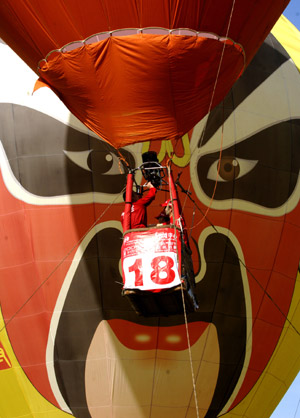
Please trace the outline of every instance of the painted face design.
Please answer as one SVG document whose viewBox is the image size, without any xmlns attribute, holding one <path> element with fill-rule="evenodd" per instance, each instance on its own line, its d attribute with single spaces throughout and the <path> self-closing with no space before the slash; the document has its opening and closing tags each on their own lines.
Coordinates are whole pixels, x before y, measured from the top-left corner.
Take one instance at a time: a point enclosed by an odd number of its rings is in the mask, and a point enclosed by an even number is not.
<svg viewBox="0 0 300 418">
<path fill-rule="evenodd" d="M 281 327 L 285 320 L 289 298 L 292 294 L 299 261 L 299 244 L 292 243 L 299 227 L 291 228 L 289 224 L 299 210 L 299 145 L 300 121 L 296 95 L 300 93 L 299 73 L 285 52 L 273 37 L 269 36 L 242 78 L 238 81 L 223 103 L 212 111 L 208 119 L 201 121 L 194 130 L 191 142 L 191 156 L 190 167 L 192 184 L 199 201 L 210 208 L 206 219 L 201 219 L 199 242 L 202 266 L 197 279 L 200 287 L 205 280 L 234 271 L 242 277 L 245 272 L 247 285 L 243 284 L 247 318 L 252 317 L 246 328 L 246 352 L 250 354 L 246 373 L 238 394 L 231 406 L 236 405 L 250 389 L 249 381 L 264 370 L 278 341 L 276 324 Z M 219 266 L 217 254 L 221 257 L 230 253 L 235 261 L 240 260 L 233 269 L 234 261 L 224 263 L 223 267 Z M 228 311 L 220 310 L 226 315 L 237 315 L 230 311 L 240 300 L 228 297 Z M 282 82 L 288 76 L 293 82 L 294 90 L 290 88 L 283 92 L 286 86 Z M 264 65 L 272 50 L 274 55 L 266 72 Z M 225 243 L 225 236 L 234 248 L 236 256 Z M 234 281 L 230 278 L 228 288 L 235 289 Z M 216 250 L 219 241 L 223 243 L 224 249 Z M 284 296 L 279 289 L 286 289 Z M 235 333 L 236 338 L 242 334 Z"/>
<path fill-rule="evenodd" d="M 137 317 L 127 300 L 121 298 L 121 280 L 119 264 L 122 232 L 119 220 L 123 206 L 121 193 L 126 180 L 126 164 L 120 166 L 117 154 L 112 148 L 95 138 L 74 121 L 39 112 L 23 103 L 0 103 L 2 155 L 1 166 L 3 181 L 1 191 L 10 213 L 18 212 L 26 225 L 18 229 L 19 236 L 12 241 L 15 247 L 22 241 L 21 249 L 3 256 L 2 307 L 4 317 L 9 320 L 22 304 L 27 304 L 9 324 L 7 331 L 18 359 L 28 377 L 44 397 L 63 410 L 81 417 L 127 416 L 184 416 L 196 413 L 185 323 L 183 316 L 152 318 Z M 200 311 L 188 316 L 191 353 L 199 411 L 201 417 L 214 417 L 231 409 L 250 391 L 264 369 L 277 344 L 292 297 L 299 258 L 299 224 L 295 220 L 299 214 L 299 146 L 300 114 L 296 104 L 300 91 L 300 77 L 292 61 L 271 35 L 245 73 L 221 105 L 195 127 L 189 144 L 192 152 L 190 165 L 184 169 L 183 182 L 191 182 L 198 205 L 202 211 L 193 222 L 192 237 L 197 289 Z M 132 167 L 141 164 L 142 146 L 136 145 L 121 152 Z M 21 325 L 33 343 L 29 354 L 23 350 Z M 193 205 L 187 205 L 186 222 L 191 224 Z M 13 224 L 6 231 L 10 239 L 15 231 Z M 220 146 L 221 126 L 224 125 L 223 142 Z M 158 204 L 149 213 L 158 212 Z M 292 85 L 282 82 L 293 79 Z M 40 284 L 40 291 L 31 296 Z M 209 208 L 206 217 L 202 215 Z"/>
</svg>

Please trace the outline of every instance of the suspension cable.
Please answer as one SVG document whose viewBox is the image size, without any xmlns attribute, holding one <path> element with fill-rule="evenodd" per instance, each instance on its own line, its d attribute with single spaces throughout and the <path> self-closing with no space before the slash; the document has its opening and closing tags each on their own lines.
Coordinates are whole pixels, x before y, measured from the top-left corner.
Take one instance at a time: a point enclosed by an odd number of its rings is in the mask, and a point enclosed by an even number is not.
<svg viewBox="0 0 300 418">
<path fill-rule="evenodd" d="M 182 301 L 183 308 L 183 312 L 185 324 L 186 334 L 188 346 L 189 357 L 191 373 L 193 388 L 195 402 L 196 408 L 197 418 L 199 418 L 199 410 L 196 389 L 196 385 L 194 372 L 193 367 L 191 347 L 190 338 L 189 334 L 188 323 L 184 293 L 183 284 L 181 278 L 180 281 L 180 285 Z M 174 234 L 177 240 L 177 232 L 173 200 L 174 200 L 174 196 L 172 194 L 172 189 L 170 186 L 171 171 L 170 164 L 168 166 L 168 176 L 170 191 L 170 195 L 172 206 L 173 217 L 174 229 Z M 178 247 L 176 244 L 177 258 L 179 261 Z M 183 231 L 180 232 L 183 233 Z"/>
<path fill-rule="evenodd" d="M 0 330 L 0 334 L 7 326 L 16 316 L 27 304 L 52 276 L 59 268 L 74 250 L 85 238 L 88 234 L 116 201 L 123 192 L 124 192 L 125 188 L 122 189 L 122 190 L 115 198 L 103 211 L 93 223 L 90 227 L 83 235 L 74 245 L 67 253 L 57 265 L 42 282 L 33 292 L 28 298 L 17 310 L 8 321 L 4 321 L 4 325 Z M 119 170 L 121 174 L 123 174 L 121 171 L 121 162 L 124 162 L 127 168 L 130 169 L 129 164 L 124 156 L 119 149 L 116 149 L 119 157 Z M 110 152 L 112 151 L 109 148 L 107 143 L 104 141 L 104 145 L 107 146 L 107 150 Z"/>
<path fill-rule="evenodd" d="M 300 332 L 292 323 L 289 319 L 287 315 L 285 315 L 281 308 L 278 305 L 264 287 L 263 287 L 259 281 L 251 271 L 240 257 L 234 253 L 236 258 L 245 269 L 249 275 L 253 278 L 262 290 L 271 301 L 276 307 L 285 319 L 300 337 Z M 214 230 L 217 234 L 223 235 L 211 221 L 206 216 L 206 220 Z M 204 217 L 204 214 L 202 210 L 197 204 L 194 199 L 193 199 L 189 196 L 188 196 L 190 200 L 194 203 L 195 206 L 201 213 Z M 231 252 L 232 250 L 230 246 L 228 246 L 227 239 L 223 238 L 225 243 L 228 248 L 229 248 Z"/>
<path fill-rule="evenodd" d="M 214 97 L 219 77 L 225 51 L 226 43 L 224 43 L 223 46 L 220 59 L 216 77 L 208 109 L 207 116 L 203 130 L 201 134 L 199 148 L 201 148 L 205 135 L 207 127 L 209 117 L 211 110 Z M 213 201 L 217 186 L 220 167 L 222 152 L 223 136 L 224 114 L 224 99 L 223 101 L 223 111 L 222 130 L 222 134 L 220 154 L 219 159 L 218 170 L 214 188 L 213 194 L 208 208 L 204 216 L 205 217 L 210 209 Z M 236 0 L 233 0 L 230 14 L 226 32 L 226 39 L 228 36 L 230 27 Z M 191 184 L 191 180 L 188 189 L 189 191 Z M 200 223 L 203 221 L 201 219 Z"/>
<path fill-rule="evenodd" d="M 73 246 L 61 260 L 48 275 L 42 282 L 24 302 L 16 311 L 6 322 L 4 319 L 4 326 L 0 329 L 0 333 L 5 329 L 6 329 L 9 324 L 23 309 L 34 296 L 48 281 L 64 262 L 74 250 L 77 246 L 78 247 L 88 234 L 116 201 L 123 192 L 124 188 L 115 198 L 102 212 L 98 217 L 83 235 Z"/>
<path fill-rule="evenodd" d="M 181 283 L 181 291 L 185 323 L 189 354 L 190 363 L 192 378 L 194 395 L 197 415 L 197 418 L 199 418 L 199 410 L 196 389 L 195 379 L 193 367 L 192 358 L 191 348 L 189 335 L 188 324 L 184 294 L 182 282 Z M 224 100 L 223 103 L 223 115 L 222 132 L 220 152 L 218 167 L 217 176 L 215 183 L 213 194 L 209 205 L 200 223 L 205 219 L 210 208 L 212 204 L 216 190 L 220 168 L 221 162 L 222 151 L 223 143 L 223 137 L 224 115 Z M 211 98 L 208 111 L 208 116 L 210 113 L 214 97 L 219 76 L 221 67 L 223 60 L 224 52 L 226 46 L 224 42 L 223 46 L 220 60 L 215 81 Z M 232 17 L 235 4 L 235 0 L 233 0 L 231 11 L 227 28 L 226 37 L 228 35 Z M 202 133 L 201 139 L 200 146 L 201 147 L 204 136 L 206 130 L 208 119 L 207 117 L 204 129 Z M 191 184 L 191 180 L 188 189 L 189 191 Z M 171 195 L 172 205 L 173 208 L 173 200 Z M 185 205 L 187 198 L 186 198 L 184 204 Z M 199 223 L 194 226 L 195 228 Z M 182 209 L 183 212 L 184 205 Z"/>
<path fill-rule="evenodd" d="M 203 214 L 202 218 L 196 224 L 190 228 L 190 230 L 195 228 L 203 222 L 211 208 L 215 195 L 217 189 L 218 181 L 220 173 L 221 162 L 223 149 L 224 129 L 224 100 L 223 102 L 223 110 L 222 114 L 223 118 L 222 119 L 221 138 L 220 148 L 219 155 L 216 178 L 212 195 L 210 199 L 210 201 L 206 209 L 206 210 Z"/>
</svg>

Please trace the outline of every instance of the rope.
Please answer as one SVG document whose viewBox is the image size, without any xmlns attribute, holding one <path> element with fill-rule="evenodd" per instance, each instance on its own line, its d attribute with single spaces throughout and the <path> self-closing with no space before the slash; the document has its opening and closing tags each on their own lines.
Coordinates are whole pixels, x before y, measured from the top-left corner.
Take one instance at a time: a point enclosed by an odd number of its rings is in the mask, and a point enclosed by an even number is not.
<svg viewBox="0 0 300 418">
<path fill-rule="evenodd" d="M 119 157 L 119 170 L 121 174 L 124 174 L 121 169 L 121 162 L 123 161 L 127 167 L 130 172 L 130 166 L 126 159 L 119 149 L 117 149 L 117 150 Z"/>
<path fill-rule="evenodd" d="M 238 257 L 236 253 L 234 253 L 235 256 L 238 260 L 240 264 L 244 267 L 247 272 L 255 281 L 260 287 L 264 293 L 271 301 L 285 319 L 292 329 L 300 336 L 300 332 L 298 330 L 293 324 L 289 318 L 284 313 L 271 296 L 267 291 L 260 283 L 246 265 L 243 260 L 242 260 Z M 224 235 L 218 231 L 218 230 L 208 218 L 207 220 L 212 227 L 216 233 L 221 234 L 224 241 L 227 247 L 228 248 L 232 251 L 234 250 L 228 244 L 228 242 Z M 256 318 L 247 336 L 247 342 L 252 334 L 253 327 L 256 320 Z M 195 207 L 203 214 L 203 213 L 200 207 L 194 202 Z M 223 398 L 226 398 L 225 394 Z"/>
<path fill-rule="evenodd" d="M 212 94 L 208 110 L 208 116 L 210 113 L 217 85 L 221 67 L 224 55 L 226 44 L 227 43 L 223 43 L 223 46 L 220 60 L 214 85 Z M 226 34 L 226 39 L 228 36 L 229 30 L 231 23 L 233 13 L 235 5 L 235 0 L 233 0 L 231 11 L 228 23 Z M 199 148 L 200 146 L 201 148 L 204 135 L 206 130 L 208 118 L 207 117 L 206 121 L 201 140 Z"/>
<path fill-rule="evenodd" d="M 189 357 L 191 373 L 193 386 L 193 390 L 195 402 L 197 417 L 198 418 L 199 418 L 199 410 L 196 389 L 196 385 L 194 372 L 193 368 L 192 357 L 190 339 L 188 327 L 188 321 L 187 317 L 185 301 L 184 296 L 184 292 L 182 280 L 180 282 L 181 295 L 182 299 L 183 311 L 185 324 L 187 341 L 188 345 Z M 174 227 L 174 235 L 177 236 L 176 224 L 176 220 L 174 218 L 175 215 L 174 210 L 173 197 L 172 193 L 172 189 L 170 187 L 170 195 L 172 206 L 173 217 Z M 168 165 L 168 176 L 169 184 L 170 186 L 170 182 L 171 172 L 170 165 Z M 177 255 L 177 259 L 179 259 L 178 248 L 178 246 L 176 246 Z"/>
<path fill-rule="evenodd" d="M 183 307 L 185 324 L 187 340 L 188 344 L 189 357 L 191 373 L 192 377 L 193 387 L 194 396 L 196 409 L 197 418 L 199 418 L 199 409 L 197 396 L 196 389 L 196 385 L 194 372 L 193 368 L 192 357 L 190 339 L 189 335 L 188 324 L 184 295 L 183 286 L 181 281 L 181 292 Z"/>
<path fill-rule="evenodd" d="M 207 219 L 207 215 L 211 207 L 214 197 L 216 190 L 220 169 L 221 160 L 223 143 L 224 129 L 224 100 L 223 102 L 223 109 L 222 116 L 223 114 L 220 154 L 217 172 L 217 175 L 213 192 L 209 205 L 204 214 L 197 204 L 195 204 L 198 210 L 202 213 L 203 217 L 197 224 L 190 228 L 190 230 L 196 228 L 205 218 L 217 233 L 220 234 L 216 227 Z M 267 291 L 259 282 L 243 261 L 238 257 L 239 262 L 241 263 L 246 270 L 257 283 L 261 288 L 266 295 L 276 307 L 286 320 L 300 337 L 300 333 L 284 313 Z M 209 108 L 209 114 L 211 109 L 213 98 L 218 79 L 225 48 L 225 44 L 224 43 L 221 56 L 220 63 L 218 68 L 217 75 Z M 226 34 L 226 38 L 228 35 L 229 29 L 235 4 L 235 0 L 233 2 Z M 201 147 L 207 125 L 207 118 L 204 129 L 201 136 L 200 147 Z M 188 196 L 186 196 L 184 204 L 185 205 Z M 189 191 L 191 184 L 191 180 L 188 189 Z"/>
<path fill-rule="evenodd" d="M 205 123 L 204 128 L 201 135 L 200 141 L 199 148 L 201 148 L 202 144 L 205 134 L 207 128 L 208 120 L 211 110 L 214 97 L 220 73 L 220 71 L 223 60 L 226 44 L 224 42 L 223 46 L 219 64 L 215 81 L 211 98 L 208 110 L 208 116 Z M 224 119 L 224 99 L 223 102 L 223 110 L 222 131 L 221 146 L 219 160 L 217 175 L 214 188 L 213 194 L 208 207 L 203 218 L 199 223 L 194 226 L 195 227 L 201 223 L 206 216 L 210 209 L 214 198 L 218 181 L 220 167 L 221 161 L 223 141 Z M 233 0 L 232 6 L 227 27 L 226 34 L 227 39 L 229 31 L 231 22 L 236 0 Z M 191 184 L 191 180 L 188 189 L 189 191 Z"/>
<path fill-rule="evenodd" d="M 171 156 L 171 160 L 175 154 L 176 156 L 176 151 L 179 141 L 180 138 L 176 138 L 175 142 L 175 146 L 173 147 L 173 151 Z"/>
<path fill-rule="evenodd" d="M 251 271 L 242 260 L 238 257 L 237 257 L 239 261 L 243 266 L 247 272 L 256 282 L 273 304 L 278 310 L 285 319 L 298 335 L 300 336 L 300 332 L 292 323 L 288 317 L 282 310 L 267 291 L 258 280 Z"/>
<path fill-rule="evenodd" d="M 224 129 L 224 101 L 223 104 L 223 114 L 222 112 L 223 118 L 221 136 L 220 150 L 219 154 L 219 158 L 217 170 L 217 174 L 213 191 L 210 201 L 205 212 L 203 214 L 203 212 L 196 204 L 194 200 L 194 208 L 196 207 L 195 206 L 199 209 L 202 215 L 202 217 L 199 222 L 194 225 L 193 226 L 194 220 L 194 211 L 193 214 L 193 220 L 192 224 L 189 228 L 189 238 L 191 235 L 191 230 L 195 228 L 202 223 L 205 218 L 206 218 L 208 213 L 211 208 L 213 202 L 217 187 L 219 175 L 220 175 L 220 170 L 223 147 Z M 182 208 L 182 212 L 183 212 L 187 201 L 188 195 L 190 191 L 192 181 L 190 180 L 186 195 L 184 201 Z"/>
<path fill-rule="evenodd" d="M 210 201 L 205 212 L 204 212 L 202 217 L 199 222 L 194 225 L 189 229 L 191 230 L 195 228 L 203 222 L 211 208 L 215 195 L 218 183 L 218 181 L 220 173 L 221 162 L 223 149 L 224 131 L 224 100 L 223 102 L 222 122 L 221 137 L 221 139 L 219 157 L 218 165 L 217 169 L 217 173 L 213 191 Z"/>
<path fill-rule="evenodd" d="M 173 158 L 173 157 L 175 153 L 175 152 L 174 150 L 168 158 L 166 162 L 166 165 L 168 168 L 171 167 L 173 160 L 172 162 Z M 169 171 L 168 174 L 169 176 Z"/>
<path fill-rule="evenodd" d="M 17 310 L 11 317 L 8 321 L 4 322 L 4 326 L 0 329 L 0 333 L 5 329 L 6 329 L 10 322 L 14 321 L 13 320 L 17 315 L 27 304 L 33 297 L 44 285 L 52 276 L 69 256 L 74 250 L 75 248 L 79 246 L 82 241 L 84 240 L 87 235 L 94 227 L 105 214 L 108 210 L 115 202 L 123 191 L 123 189 L 120 194 L 115 198 L 113 202 L 109 204 L 99 216 L 93 223 L 90 227 L 84 234 L 73 246 L 58 264 L 49 274 L 27 299 Z"/>
<path fill-rule="evenodd" d="M 195 208 L 196 210 L 196 205 L 194 201 L 193 213 L 191 226 L 189 230 L 189 234 L 188 238 L 189 242 L 191 238 L 191 232 L 193 228 L 194 222 L 196 212 Z M 187 197 L 186 195 L 185 202 L 187 198 Z"/>
<path fill-rule="evenodd" d="M 205 214 L 195 203 L 194 208 L 195 211 L 195 206 L 199 209 L 203 216 L 201 220 L 195 225 L 190 228 L 190 231 L 200 224 L 206 218 L 216 232 L 220 233 L 212 223 L 207 219 L 207 215 L 210 209 L 215 195 L 220 171 L 220 167 L 222 154 L 224 131 L 224 101 L 223 99 L 222 120 L 222 125 L 221 142 L 219 159 L 217 171 L 217 175 L 214 187 L 213 193 L 208 206 L 205 212 Z M 248 268 L 244 262 L 238 257 L 239 262 L 243 265 L 248 274 L 254 279 L 261 288 L 266 295 L 276 307 L 296 333 L 300 336 L 300 333 L 297 329 L 288 318 L 267 291 L 259 282 L 254 275 Z M 182 299 L 183 303 L 184 313 L 186 328 L 187 337 L 188 341 L 192 375 L 194 388 L 194 394 L 196 402 L 197 401 L 194 376 L 191 357 L 190 345 L 186 312 L 183 289 L 181 284 Z M 210 114 L 214 96 L 219 76 L 221 66 L 223 59 L 225 49 L 225 45 L 224 43 L 219 65 L 211 99 L 209 106 L 208 115 Z M 200 141 L 199 148 L 201 147 L 204 139 L 208 121 L 208 117 L 207 117 L 204 128 L 202 132 Z M 233 2 L 228 25 L 227 29 L 226 38 L 228 35 L 229 29 L 231 22 L 232 17 L 235 4 L 235 0 Z M 182 210 L 184 209 L 187 200 L 188 194 L 186 195 Z M 299 400 L 295 414 L 296 416 L 300 402 Z M 198 418 L 198 404 L 196 404 L 197 414 Z M 191 185 L 191 180 L 188 187 L 189 192 Z M 228 246 L 227 241 L 226 242 L 226 246 Z"/>
<path fill-rule="evenodd" d="M 269 298 L 271 301 L 277 308 L 282 315 L 300 337 L 300 331 L 297 330 L 297 329 L 291 322 L 281 309 L 269 294 L 266 289 L 262 286 L 258 280 L 251 271 L 241 259 L 235 254 L 237 258 L 237 259 L 243 266 L 247 272 L 257 283 L 263 291 Z M 206 219 L 207 221 L 217 234 L 224 235 L 220 232 L 219 232 L 215 225 L 207 218 Z M 202 209 L 197 205 L 195 201 L 193 201 L 195 205 L 196 208 L 200 211 L 202 215 L 204 215 Z M 226 244 L 227 247 L 228 245 L 226 240 L 224 237 L 224 241 Z M 231 246 L 227 248 L 231 249 Z"/>
</svg>

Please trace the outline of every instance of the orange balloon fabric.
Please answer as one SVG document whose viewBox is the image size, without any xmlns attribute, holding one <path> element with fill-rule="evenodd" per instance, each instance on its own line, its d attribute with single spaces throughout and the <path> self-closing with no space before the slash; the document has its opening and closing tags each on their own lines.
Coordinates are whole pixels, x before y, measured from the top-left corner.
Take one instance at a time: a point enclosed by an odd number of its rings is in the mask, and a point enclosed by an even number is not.
<svg viewBox="0 0 300 418">
<path fill-rule="evenodd" d="M 76 116 L 89 128 L 116 148 L 143 141 L 179 138 L 187 132 L 215 106 L 220 102 L 243 71 L 286 6 L 288 1 L 270 0 L 237 2 L 230 0 L 88 0 L 81 2 L 54 0 L 47 2 L 36 0 L 3 0 L 0 4 L 0 36 L 40 77 L 60 98 L 70 110 Z"/>
<path fill-rule="evenodd" d="M 215 40 L 189 36 L 163 35 L 139 35 L 116 37 L 110 37 L 104 41 L 87 45 L 64 54 L 51 54 L 46 61 L 41 63 L 40 76 L 51 86 L 70 110 L 93 131 L 116 147 L 122 147 L 132 143 L 158 139 L 178 139 L 199 121 L 199 115 L 203 116 L 207 113 L 209 104 L 207 100 L 212 94 L 223 43 Z M 232 75 L 236 80 L 243 68 L 244 60 L 241 48 L 231 43 L 227 45 L 219 81 L 222 88 L 218 89 L 214 97 L 214 104 L 218 103 L 230 88 L 232 83 Z M 70 84 L 66 83 L 66 77 L 76 82 Z"/>
</svg>

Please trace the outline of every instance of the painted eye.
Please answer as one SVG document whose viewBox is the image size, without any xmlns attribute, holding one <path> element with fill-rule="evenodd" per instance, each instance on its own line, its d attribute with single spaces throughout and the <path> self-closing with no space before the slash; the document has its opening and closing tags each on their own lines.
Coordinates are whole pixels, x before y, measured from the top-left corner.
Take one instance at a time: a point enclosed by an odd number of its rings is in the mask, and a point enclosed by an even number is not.
<svg viewBox="0 0 300 418">
<path fill-rule="evenodd" d="M 120 174 L 119 167 L 119 161 L 117 156 L 112 153 L 108 151 L 99 151 L 95 150 L 77 151 L 79 152 L 72 151 L 68 151 L 64 150 L 64 154 L 74 163 L 78 166 L 85 170 L 104 175 L 109 175 Z"/>
<path fill-rule="evenodd" d="M 228 156 L 221 158 L 218 181 L 225 182 L 233 181 L 243 176 L 249 172 L 255 167 L 259 160 L 250 160 L 244 159 Z M 207 179 L 212 180 L 216 180 L 217 178 L 219 160 L 215 160 L 210 166 L 207 175 Z"/>
<path fill-rule="evenodd" d="M 121 172 L 120 171 L 121 166 L 119 164 L 119 158 L 113 152 L 100 150 L 92 150 L 88 158 L 88 164 L 94 173 L 105 175 L 115 175 L 124 174 L 123 164 Z"/>
</svg>

